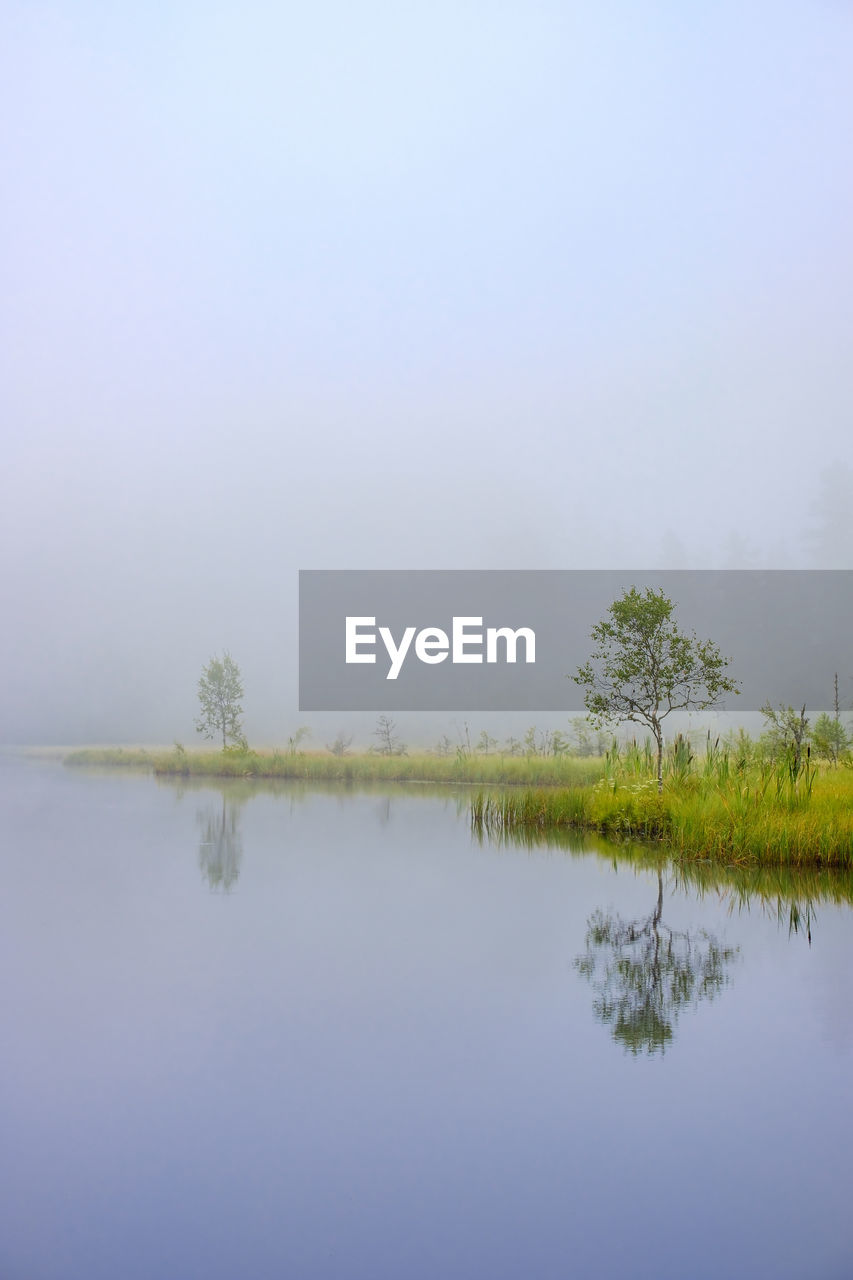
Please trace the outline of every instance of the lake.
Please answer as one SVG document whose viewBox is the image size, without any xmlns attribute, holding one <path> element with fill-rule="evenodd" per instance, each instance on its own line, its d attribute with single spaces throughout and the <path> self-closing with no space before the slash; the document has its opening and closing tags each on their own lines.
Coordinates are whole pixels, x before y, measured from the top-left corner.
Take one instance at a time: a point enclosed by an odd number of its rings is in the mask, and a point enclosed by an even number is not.
<svg viewBox="0 0 853 1280">
<path fill-rule="evenodd" d="M 853 1218 L 849 1206 L 853 1157 L 853 915 L 842 890 L 791 925 L 790 903 L 759 899 L 734 878 L 698 886 L 595 841 L 580 847 L 492 847 L 471 837 L 464 794 L 427 787 L 363 790 L 241 783 L 193 785 L 127 772 L 95 773 L 8 756 L 0 758 L 3 828 L 0 958 L 2 965 L 2 1144 L 0 1148 L 0 1275 L 5 1280 L 247 1278 L 594 1277 L 837 1279 L 853 1275 Z"/>
</svg>

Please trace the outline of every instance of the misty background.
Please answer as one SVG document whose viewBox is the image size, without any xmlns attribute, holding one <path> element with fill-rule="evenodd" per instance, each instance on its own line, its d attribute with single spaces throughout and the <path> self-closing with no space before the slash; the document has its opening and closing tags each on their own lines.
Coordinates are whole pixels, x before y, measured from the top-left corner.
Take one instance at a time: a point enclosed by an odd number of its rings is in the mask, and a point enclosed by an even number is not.
<svg viewBox="0 0 853 1280">
<path fill-rule="evenodd" d="M 0 14 L 3 289 L 0 293 L 0 592 L 0 742 L 195 742 L 196 686 L 203 663 L 227 647 L 242 667 L 249 741 L 284 742 L 297 724 L 297 569 L 853 567 L 853 76 L 853 7 L 838 0 L 687 7 L 678 3 L 366 4 L 176 3 L 118 6 L 6 1 Z M 311 715 L 317 746 L 356 719 Z"/>
</svg>

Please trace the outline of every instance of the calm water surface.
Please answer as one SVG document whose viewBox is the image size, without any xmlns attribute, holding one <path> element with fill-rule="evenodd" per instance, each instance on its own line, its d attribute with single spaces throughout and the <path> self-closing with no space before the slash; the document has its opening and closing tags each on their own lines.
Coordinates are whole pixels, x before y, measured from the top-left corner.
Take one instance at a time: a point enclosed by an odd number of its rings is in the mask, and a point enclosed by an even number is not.
<svg viewBox="0 0 853 1280">
<path fill-rule="evenodd" d="M 671 876 L 592 851 L 497 849 L 472 842 L 463 801 L 451 793 L 177 785 L 134 774 L 97 774 L 7 758 L 0 760 L 3 824 L 0 907 L 2 1058 L 0 1094 L 0 1276 L 5 1280 L 384 1277 L 762 1277 L 825 1280 L 853 1276 L 853 1112 L 853 921 L 850 906 L 819 903 L 809 939 L 757 899 L 734 909 L 730 890 L 685 891 Z"/>
</svg>

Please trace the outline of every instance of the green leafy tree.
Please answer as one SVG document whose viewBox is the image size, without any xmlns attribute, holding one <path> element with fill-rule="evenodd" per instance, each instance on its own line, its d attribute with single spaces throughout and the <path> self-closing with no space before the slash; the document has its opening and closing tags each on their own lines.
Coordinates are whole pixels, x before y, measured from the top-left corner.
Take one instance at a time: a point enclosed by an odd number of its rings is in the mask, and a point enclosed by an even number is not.
<svg viewBox="0 0 853 1280">
<path fill-rule="evenodd" d="M 487 730 L 483 729 L 475 746 L 475 750 L 478 754 L 485 755 L 489 755 L 493 753 L 497 747 L 499 741 L 494 737 L 489 735 Z"/>
<path fill-rule="evenodd" d="M 574 736 L 574 751 L 581 756 L 604 756 L 612 742 L 612 737 L 602 725 L 596 726 L 586 717 L 574 717 L 571 722 Z"/>
<path fill-rule="evenodd" d="M 822 713 L 816 719 L 812 732 L 812 744 L 817 755 L 835 765 L 850 751 L 851 743 L 851 738 L 845 727 L 839 718 L 832 717 L 827 713 Z"/>
<path fill-rule="evenodd" d="M 227 650 L 221 659 L 215 657 L 204 667 L 198 683 L 198 696 L 201 710 L 196 722 L 196 730 L 211 739 L 221 737 L 223 750 L 227 747 L 229 740 L 236 745 L 245 745 L 241 719 L 243 708 L 240 701 L 244 695 L 241 672 Z"/>
<path fill-rule="evenodd" d="M 836 766 L 841 758 L 847 756 L 853 746 L 853 739 L 841 720 L 838 674 L 834 674 L 834 716 L 822 712 L 815 722 L 812 734 L 812 741 L 817 754 Z"/>
<path fill-rule="evenodd" d="M 805 705 L 797 712 L 794 707 L 781 704 L 776 709 L 768 702 L 760 709 L 767 726 L 762 737 L 762 743 L 772 758 L 777 759 L 788 757 L 795 772 L 799 772 L 801 761 L 808 744 L 810 726 Z"/>
<path fill-rule="evenodd" d="M 736 682 L 725 674 L 728 661 L 711 641 L 702 641 L 681 631 L 674 620 L 674 604 L 662 591 L 629 589 L 609 607 L 608 615 L 590 633 L 596 647 L 590 659 L 572 679 L 585 690 L 584 701 L 588 714 L 596 726 L 632 721 L 651 729 L 657 748 L 657 790 L 662 792 L 663 720 L 675 710 L 703 710 L 718 705 L 725 694 L 738 692 Z"/>
<path fill-rule="evenodd" d="M 301 726 L 296 729 L 294 733 L 288 737 L 288 751 L 291 756 L 295 755 L 299 752 L 302 741 L 311 736 L 311 730 L 309 726 Z"/>
</svg>

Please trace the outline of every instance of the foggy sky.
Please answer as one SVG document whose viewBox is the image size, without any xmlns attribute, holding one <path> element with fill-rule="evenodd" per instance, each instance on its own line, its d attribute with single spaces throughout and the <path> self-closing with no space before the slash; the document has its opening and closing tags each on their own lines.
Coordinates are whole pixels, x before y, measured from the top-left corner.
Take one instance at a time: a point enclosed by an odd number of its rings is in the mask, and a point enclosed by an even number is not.
<svg viewBox="0 0 853 1280">
<path fill-rule="evenodd" d="M 248 736 L 281 742 L 301 720 L 296 709 L 296 597 L 298 568 L 853 567 L 853 251 L 853 9 L 837 0 L 696 7 L 673 3 L 387 4 L 172 3 L 137 6 L 6 2 L 0 14 L 2 137 L 0 348 L 4 464 L 0 472 L 0 742 L 194 740 L 195 686 L 203 662 L 228 647 L 243 667 Z"/>
</svg>

